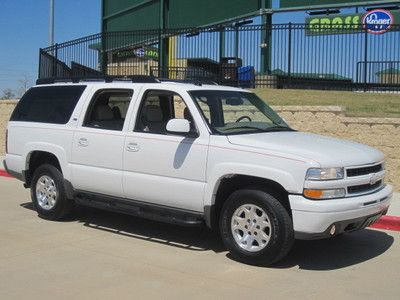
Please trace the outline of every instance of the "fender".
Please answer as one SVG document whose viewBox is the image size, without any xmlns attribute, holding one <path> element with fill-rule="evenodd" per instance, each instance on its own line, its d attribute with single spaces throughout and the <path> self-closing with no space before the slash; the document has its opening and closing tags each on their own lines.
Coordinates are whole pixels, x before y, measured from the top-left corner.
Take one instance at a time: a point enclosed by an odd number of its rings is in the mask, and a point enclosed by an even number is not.
<svg viewBox="0 0 400 300">
<path fill-rule="evenodd" d="M 257 165 L 249 164 L 227 163 L 219 164 L 214 168 L 205 188 L 204 203 L 204 207 L 212 207 L 215 203 L 215 197 L 220 183 L 223 178 L 229 177 L 235 175 L 241 175 L 257 177 L 277 182 L 290 193 L 298 193 L 302 188 L 302 182 L 299 186 L 299 180 L 295 181 L 295 176 L 301 174 L 293 174 L 280 169 L 273 168 Z"/>
<path fill-rule="evenodd" d="M 54 144 L 42 142 L 33 142 L 25 144 L 24 150 L 22 156 L 23 160 L 25 163 L 25 170 L 29 169 L 29 163 L 30 155 L 35 151 L 41 151 L 50 153 L 54 155 L 58 159 L 63 175 L 66 180 L 70 180 L 71 176 L 70 172 L 70 168 L 68 168 L 68 164 L 67 155 L 63 147 Z"/>
</svg>

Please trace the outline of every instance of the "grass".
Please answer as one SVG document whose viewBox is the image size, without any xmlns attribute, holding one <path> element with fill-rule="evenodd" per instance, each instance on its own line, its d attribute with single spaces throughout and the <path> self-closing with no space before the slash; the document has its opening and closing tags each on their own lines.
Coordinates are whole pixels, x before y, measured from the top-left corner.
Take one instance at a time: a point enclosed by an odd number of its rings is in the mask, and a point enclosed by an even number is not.
<svg viewBox="0 0 400 300">
<path fill-rule="evenodd" d="M 318 106 L 329 105 L 342 106 L 346 108 L 346 115 L 350 116 L 367 117 L 400 117 L 400 94 L 390 93 L 368 93 L 356 92 L 334 91 L 301 90 L 279 89 L 263 89 L 259 88 L 253 90 L 257 95 L 268 102 L 269 105 L 280 105 L 285 106 L 289 105 L 298 106 Z"/>
</svg>

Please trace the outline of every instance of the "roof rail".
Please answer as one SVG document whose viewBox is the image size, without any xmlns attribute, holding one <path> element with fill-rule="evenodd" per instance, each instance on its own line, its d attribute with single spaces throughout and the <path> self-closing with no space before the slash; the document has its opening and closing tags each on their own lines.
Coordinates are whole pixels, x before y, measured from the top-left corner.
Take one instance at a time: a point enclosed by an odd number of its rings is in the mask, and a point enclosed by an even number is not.
<svg viewBox="0 0 400 300">
<path fill-rule="evenodd" d="M 59 83 L 69 83 L 92 82 L 106 82 L 106 83 L 119 81 L 137 83 L 160 83 L 160 80 L 152 76 L 140 75 L 135 75 L 133 76 L 123 76 L 125 77 L 117 76 L 93 76 L 71 77 L 58 77 L 42 78 L 37 80 L 36 83 L 38 85 L 50 84 Z"/>
<path fill-rule="evenodd" d="M 172 82 L 183 83 L 192 84 L 196 85 L 201 86 L 204 84 L 211 85 L 219 85 L 218 83 L 209 79 L 195 79 L 191 80 L 185 79 L 181 80 L 177 79 L 164 79 L 160 78 L 159 81 L 164 82 Z"/>
</svg>

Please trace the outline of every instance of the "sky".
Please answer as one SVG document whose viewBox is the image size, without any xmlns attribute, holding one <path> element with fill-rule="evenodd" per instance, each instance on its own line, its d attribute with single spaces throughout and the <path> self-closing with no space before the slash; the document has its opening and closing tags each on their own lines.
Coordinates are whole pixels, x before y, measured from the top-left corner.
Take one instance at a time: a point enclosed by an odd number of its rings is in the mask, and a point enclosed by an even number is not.
<svg viewBox="0 0 400 300">
<path fill-rule="evenodd" d="M 38 66 L 39 48 L 44 48 L 48 46 L 49 42 L 49 0 L 0 0 L 0 97 L 4 89 L 9 88 L 14 90 L 18 89 L 20 84 L 18 81 L 28 76 L 31 85 L 37 79 Z M 62 42 L 88 35 L 100 32 L 101 0 L 55 0 L 55 42 Z"/>
</svg>

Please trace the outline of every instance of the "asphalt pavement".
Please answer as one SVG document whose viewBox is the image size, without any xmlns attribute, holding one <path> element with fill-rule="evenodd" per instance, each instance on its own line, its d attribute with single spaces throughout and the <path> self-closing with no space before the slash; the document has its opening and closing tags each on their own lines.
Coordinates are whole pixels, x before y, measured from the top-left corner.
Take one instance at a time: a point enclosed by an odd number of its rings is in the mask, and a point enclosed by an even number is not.
<svg viewBox="0 0 400 300">
<path fill-rule="evenodd" d="M 332 239 L 319 241 L 297 241 L 290 255 L 280 263 L 270 268 L 249 266 L 233 261 L 224 248 L 218 236 L 204 228 L 185 228 L 87 208 L 78 208 L 70 219 L 60 222 L 53 222 L 40 219 L 32 207 L 29 194 L 16 179 L 1 177 L 0 185 L 0 299 L 137 299 L 145 298 L 155 299 L 202 299 L 206 298 L 221 299 L 285 298 L 290 299 L 398 299 L 400 294 L 400 232 L 367 229 Z"/>
</svg>

